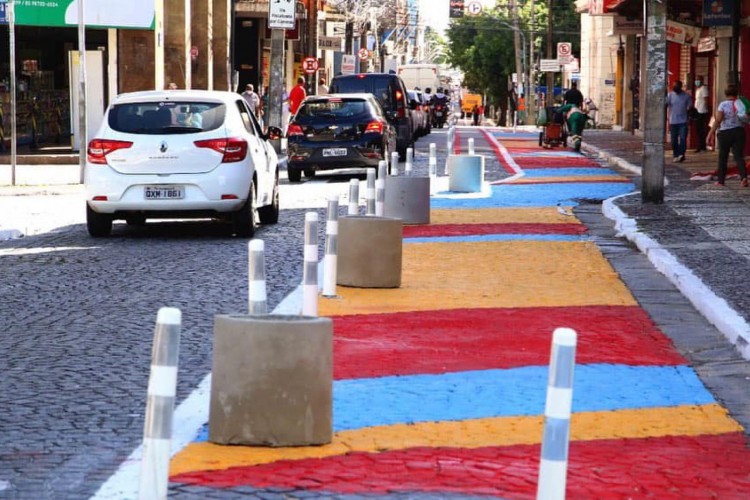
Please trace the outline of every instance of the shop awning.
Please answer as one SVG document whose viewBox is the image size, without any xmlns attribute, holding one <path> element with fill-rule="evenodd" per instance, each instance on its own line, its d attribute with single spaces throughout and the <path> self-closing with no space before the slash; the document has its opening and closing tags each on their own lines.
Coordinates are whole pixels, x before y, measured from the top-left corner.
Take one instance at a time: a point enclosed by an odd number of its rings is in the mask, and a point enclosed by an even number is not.
<svg viewBox="0 0 750 500">
<path fill-rule="evenodd" d="M 631 0 L 588 0 L 588 11 L 589 15 L 602 15 L 614 13 L 621 7 L 631 2 Z M 576 4 L 577 8 L 584 2 L 577 2 Z"/>
</svg>

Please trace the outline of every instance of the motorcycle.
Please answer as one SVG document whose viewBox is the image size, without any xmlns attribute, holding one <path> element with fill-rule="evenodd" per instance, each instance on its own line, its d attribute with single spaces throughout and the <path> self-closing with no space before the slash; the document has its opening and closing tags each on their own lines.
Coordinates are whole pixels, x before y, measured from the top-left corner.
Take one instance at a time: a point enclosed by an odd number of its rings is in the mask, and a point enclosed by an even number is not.
<svg viewBox="0 0 750 500">
<path fill-rule="evenodd" d="M 433 126 L 440 128 L 443 128 L 444 124 L 446 123 L 448 110 L 444 104 L 435 104 L 434 109 L 434 121 Z"/>
</svg>

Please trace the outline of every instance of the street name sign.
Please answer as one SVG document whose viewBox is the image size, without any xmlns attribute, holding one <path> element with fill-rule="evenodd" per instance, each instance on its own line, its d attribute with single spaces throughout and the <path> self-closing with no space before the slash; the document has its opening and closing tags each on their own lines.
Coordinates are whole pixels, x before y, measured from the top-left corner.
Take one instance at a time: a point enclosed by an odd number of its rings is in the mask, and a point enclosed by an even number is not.
<svg viewBox="0 0 750 500">
<path fill-rule="evenodd" d="M 540 72 L 560 72 L 560 64 L 558 59 L 540 59 Z"/>
<path fill-rule="evenodd" d="M 295 4 L 294 0 L 273 0 L 269 2 L 269 13 L 268 26 L 272 29 L 293 29 L 295 26 Z"/>
</svg>

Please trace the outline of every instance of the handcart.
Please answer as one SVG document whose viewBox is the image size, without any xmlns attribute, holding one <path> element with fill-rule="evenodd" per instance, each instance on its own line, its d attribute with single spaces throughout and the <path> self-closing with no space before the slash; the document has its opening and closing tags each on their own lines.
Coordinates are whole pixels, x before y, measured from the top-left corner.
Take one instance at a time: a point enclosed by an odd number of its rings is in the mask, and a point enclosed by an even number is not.
<svg viewBox="0 0 750 500">
<path fill-rule="evenodd" d="M 558 107 L 551 106 L 545 108 L 546 118 L 545 122 L 542 126 L 542 130 L 539 135 L 539 146 L 548 148 L 567 145 L 568 134 L 564 114 L 557 111 Z"/>
</svg>

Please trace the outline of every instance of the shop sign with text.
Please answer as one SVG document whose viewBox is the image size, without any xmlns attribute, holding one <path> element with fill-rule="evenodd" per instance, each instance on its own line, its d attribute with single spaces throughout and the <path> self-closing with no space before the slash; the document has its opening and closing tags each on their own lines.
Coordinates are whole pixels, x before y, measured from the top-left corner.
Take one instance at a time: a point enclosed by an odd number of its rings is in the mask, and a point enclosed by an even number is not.
<svg viewBox="0 0 750 500">
<path fill-rule="evenodd" d="M 84 3 L 84 19 L 86 26 L 92 27 L 111 28 L 154 29 L 155 5 L 153 0 L 89 0 Z M 78 0 L 15 0 L 15 21 L 17 25 L 22 25 L 52 27 L 70 27 L 78 25 Z"/>
<path fill-rule="evenodd" d="M 732 24 L 733 16 L 733 6 L 734 2 L 730 1 L 712 0 L 703 0 L 703 26 L 729 26 Z"/>
</svg>

